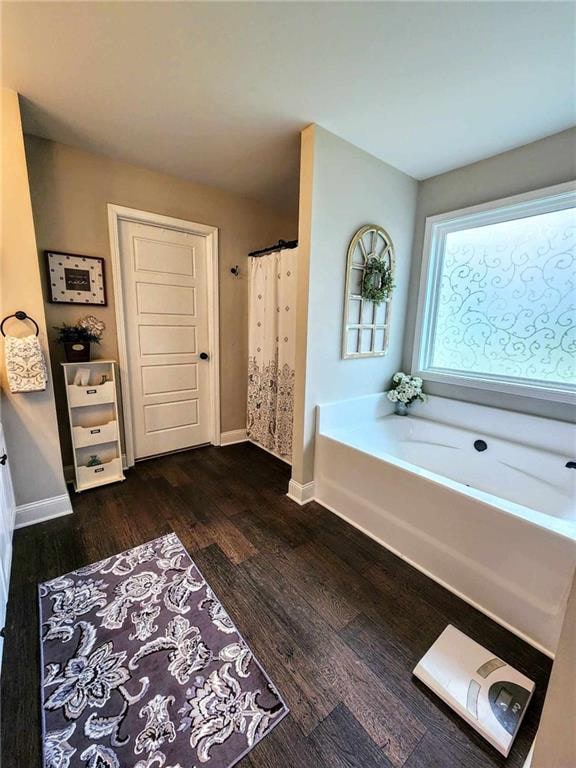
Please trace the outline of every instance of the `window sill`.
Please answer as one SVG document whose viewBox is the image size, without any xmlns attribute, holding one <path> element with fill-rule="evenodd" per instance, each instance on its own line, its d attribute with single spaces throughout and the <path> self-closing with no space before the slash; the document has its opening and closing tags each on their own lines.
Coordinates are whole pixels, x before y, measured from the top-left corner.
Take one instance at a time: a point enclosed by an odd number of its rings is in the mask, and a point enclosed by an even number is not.
<svg viewBox="0 0 576 768">
<path fill-rule="evenodd" d="M 478 390 L 485 390 L 519 396 L 528 397 L 576 405 L 576 388 L 564 387 L 560 385 L 552 385 L 548 382 L 516 380 L 504 380 L 485 375 L 458 373 L 438 369 L 416 370 L 412 375 L 419 376 L 423 381 L 436 382 L 455 386 L 472 388 Z"/>
</svg>

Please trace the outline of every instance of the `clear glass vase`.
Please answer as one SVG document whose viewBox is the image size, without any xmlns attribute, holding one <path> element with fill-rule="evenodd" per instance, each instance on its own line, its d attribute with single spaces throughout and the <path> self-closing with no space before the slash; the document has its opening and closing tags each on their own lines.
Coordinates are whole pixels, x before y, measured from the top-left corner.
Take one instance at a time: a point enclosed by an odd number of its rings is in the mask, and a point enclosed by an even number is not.
<svg viewBox="0 0 576 768">
<path fill-rule="evenodd" d="M 398 401 L 397 401 L 395 405 L 395 414 L 401 416 L 406 416 L 408 413 L 408 405 L 402 402 Z"/>
</svg>

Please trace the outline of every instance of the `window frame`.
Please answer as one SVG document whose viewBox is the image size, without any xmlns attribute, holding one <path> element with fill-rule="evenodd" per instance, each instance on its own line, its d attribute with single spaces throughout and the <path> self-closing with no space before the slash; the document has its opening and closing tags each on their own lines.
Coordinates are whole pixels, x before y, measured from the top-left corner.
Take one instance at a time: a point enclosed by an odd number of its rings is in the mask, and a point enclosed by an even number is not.
<svg viewBox="0 0 576 768">
<path fill-rule="evenodd" d="M 569 182 L 477 205 L 428 217 L 426 219 L 412 360 L 412 372 L 426 381 L 501 392 L 569 403 L 576 403 L 576 385 L 558 384 L 536 379 L 527 379 L 437 368 L 430 366 L 433 334 L 441 279 L 440 267 L 446 235 L 451 232 L 565 209 L 576 206 L 576 181 Z"/>
</svg>

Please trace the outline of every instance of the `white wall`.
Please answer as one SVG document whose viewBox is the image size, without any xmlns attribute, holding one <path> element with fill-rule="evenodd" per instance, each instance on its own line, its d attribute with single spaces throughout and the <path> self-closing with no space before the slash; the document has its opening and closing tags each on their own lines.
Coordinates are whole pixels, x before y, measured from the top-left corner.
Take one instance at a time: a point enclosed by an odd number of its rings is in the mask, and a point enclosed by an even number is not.
<svg viewBox="0 0 576 768">
<path fill-rule="evenodd" d="M 394 372 L 400 368 L 418 183 L 412 178 L 316 125 L 311 125 L 302 132 L 299 238 L 299 273 L 296 392 L 294 437 L 293 480 L 303 485 L 313 480 L 315 405 L 380 392 L 387 387 Z M 387 356 L 364 359 L 341 359 L 341 347 L 347 247 L 356 230 L 367 223 L 380 224 L 391 234 L 396 252 L 396 285 L 392 307 L 390 346 Z"/>
<path fill-rule="evenodd" d="M 27 172 L 18 98 L 14 91 L 2 88 L 2 242 L 1 265 L 1 298 L 2 312 L 8 315 L 21 308 L 36 320 L 40 329 L 40 341 L 49 366 L 49 357 L 43 299 Z M 58 498 L 58 512 L 70 511 L 61 459 L 52 378 L 44 392 L 12 394 L 7 385 L 2 354 L 2 419 L 5 431 L 17 506 L 35 505 L 33 515 L 43 514 L 37 503 Z M 12 320 L 5 325 L 5 332 L 15 335 L 28 335 L 31 331 L 30 324 Z"/>
<path fill-rule="evenodd" d="M 551 675 L 535 745 L 532 768 L 565 768 L 576 765 L 576 589 L 576 579 L 572 585 L 571 593 L 569 597 L 560 638 Z"/>
<path fill-rule="evenodd" d="M 426 217 L 562 183 L 576 178 L 576 127 L 518 148 L 425 180 L 419 183 L 415 233 L 411 272 L 403 365 L 404 370 L 411 369 L 415 321 L 420 278 L 424 235 Z M 576 417 L 573 408 L 568 404 L 456 386 L 451 384 L 427 383 L 425 389 L 432 394 L 554 418 L 572 420 Z"/>
</svg>

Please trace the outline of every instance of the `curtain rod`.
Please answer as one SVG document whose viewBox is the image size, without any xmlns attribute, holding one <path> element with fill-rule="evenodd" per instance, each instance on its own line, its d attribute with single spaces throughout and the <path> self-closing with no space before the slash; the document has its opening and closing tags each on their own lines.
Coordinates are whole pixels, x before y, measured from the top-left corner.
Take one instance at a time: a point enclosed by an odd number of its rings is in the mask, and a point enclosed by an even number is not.
<svg viewBox="0 0 576 768">
<path fill-rule="evenodd" d="M 265 255 L 265 254 L 286 249 L 291 249 L 296 248 L 298 244 L 298 240 L 286 241 L 280 239 L 276 245 L 270 246 L 260 250 L 253 251 L 248 254 L 249 257 L 257 257 Z"/>
</svg>

